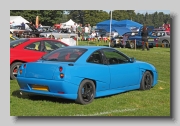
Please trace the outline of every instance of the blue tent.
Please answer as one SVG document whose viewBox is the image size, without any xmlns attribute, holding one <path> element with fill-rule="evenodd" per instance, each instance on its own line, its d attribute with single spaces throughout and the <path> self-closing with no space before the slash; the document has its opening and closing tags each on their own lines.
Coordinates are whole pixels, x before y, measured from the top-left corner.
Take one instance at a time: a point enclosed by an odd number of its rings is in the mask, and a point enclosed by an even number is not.
<svg viewBox="0 0 180 126">
<path fill-rule="evenodd" d="M 114 27 L 126 27 L 130 29 L 135 28 L 135 27 L 139 28 L 143 25 L 142 24 L 135 22 L 131 20 L 122 20 L 120 21 L 119 21 L 113 24 Z"/>
<path fill-rule="evenodd" d="M 140 24 L 131 20 L 123 20 L 119 21 L 115 20 L 112 20 L 111 25 L 111 31 L 117 31 L 118 33 L 118 30 L 120 35 L 125 31 L 129 32 L 128 31 L 133 29 L 135 28 L 139 28 L 138 29 L 143 26 L 141 25 L 143 24 Z M 110 20 L 105 20 L 105 21 L 98 23 L 97 26 L 98 29 L 104 29 L 108 32 L 110 32 Z M 122 27 L 124 28 L 121 28 Z"/>
<path fill-rule="evenodd" d="M 131 32 L 131 30 L 129 28 L 125 27 L 114 27 L 115 31 L 118 32 L 118 33 L 121 37 L 124 33 Z"/>
<path fill-rule="evenodd" d="M 96 25 L 98 29 L 105 29 L 108 33 L 110 30 L 110 22 L 111 20 L 106 20 L 102 22 L 100 22 Z M 114 24 L 119 21 L 115 20 L 112 20 L 111 24 L 112 27 L 113 25 Z M 112 31 L 114 31 L 114 29 L 115 28 L 111 27 Z"/>
</svg>

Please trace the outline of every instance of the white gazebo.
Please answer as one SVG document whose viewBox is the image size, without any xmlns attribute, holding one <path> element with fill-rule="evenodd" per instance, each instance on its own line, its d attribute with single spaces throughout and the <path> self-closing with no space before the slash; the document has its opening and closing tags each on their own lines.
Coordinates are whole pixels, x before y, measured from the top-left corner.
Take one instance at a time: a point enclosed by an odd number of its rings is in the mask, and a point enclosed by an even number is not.
<svg viewBox="0 0 180 126">
<path fill-rule="evenodd" d="M 29 23 L 29 21 L 28 21 L 22 17 L 20 16 L 10 16 L 10 24 L 14 22 L 16 25 L 21 25 L 22 22 L 27 23 Z M 25 25 L 26 28 L 28 28 L 28 25 Z"/>
</svg>

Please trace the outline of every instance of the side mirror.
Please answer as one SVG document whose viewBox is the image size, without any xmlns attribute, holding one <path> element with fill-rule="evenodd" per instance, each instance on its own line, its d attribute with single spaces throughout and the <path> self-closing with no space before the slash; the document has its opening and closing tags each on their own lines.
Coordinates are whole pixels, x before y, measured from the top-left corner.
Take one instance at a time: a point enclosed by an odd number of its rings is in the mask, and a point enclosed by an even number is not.
<svg viewBox="0 0 180 126">
<path fill-rule="evenodd" d="M 137 60 L 133 57 L 129 59 L 129 62 L 132 63 L 136 61 Z"/>
</svg>

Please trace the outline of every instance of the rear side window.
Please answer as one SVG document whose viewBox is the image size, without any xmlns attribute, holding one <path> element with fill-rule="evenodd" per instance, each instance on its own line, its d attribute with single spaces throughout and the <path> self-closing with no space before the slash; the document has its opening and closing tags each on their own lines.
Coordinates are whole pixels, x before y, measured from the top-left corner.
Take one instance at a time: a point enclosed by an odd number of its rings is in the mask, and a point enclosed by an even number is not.
<svg viewBox="0 0 180 126">
<path fill-rule="evenodd" d="M 94 52 L 88 59 L 87 62 L 92 63 L 99 64 L 103 64 L 103 62 L 101 54 L 99 51 Z"/>
<path fill-rule="evenodd" d="M 58 49 L 42 57 L 42 60 L 50 61 L 54 61 L 67 62 L 74 62 L 87 51 L 87 49 L 81 48 L 60 48 L 62 49 Z"/>
</svg>

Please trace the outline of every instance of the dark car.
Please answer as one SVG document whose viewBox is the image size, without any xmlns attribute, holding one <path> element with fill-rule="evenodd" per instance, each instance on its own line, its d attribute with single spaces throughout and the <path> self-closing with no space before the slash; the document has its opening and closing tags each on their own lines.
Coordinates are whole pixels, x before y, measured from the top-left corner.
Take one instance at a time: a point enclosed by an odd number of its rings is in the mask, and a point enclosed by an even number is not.
<svg viewBox="0 0 180 126">
<path fill-rule="evenodd" d="M 143 44 L 142 39 L 141 33 L 142 31 L 142 27 L 140 28 L 138 33 L 128 34 L 128 37 L 125 47 L 129 48 L 142 47 Z M 147 27 L 148 33 L 148 39 L 149 47 L 152 48 L 155 46 L 157 41 L 158 41 L 158 37 L 152 35 L 152 33 L 154 29 L 154 28 L 153 26 L 149 26 Z"/>
<path fill-rule="evenodd" d="M 106 30 L 102 29 L 96 29 L 94 30 L 96 34 L 96 37 L 105 37 L 107 32 Z"/>
</svg>

